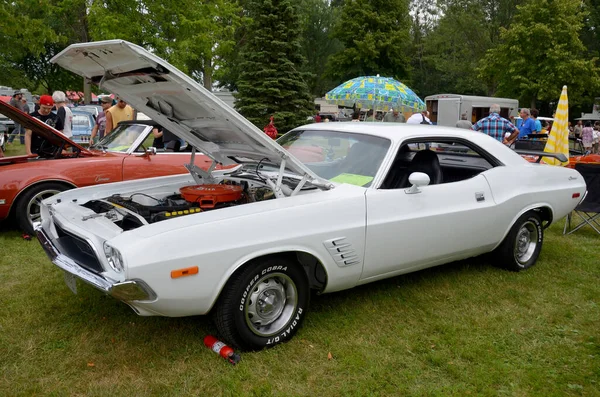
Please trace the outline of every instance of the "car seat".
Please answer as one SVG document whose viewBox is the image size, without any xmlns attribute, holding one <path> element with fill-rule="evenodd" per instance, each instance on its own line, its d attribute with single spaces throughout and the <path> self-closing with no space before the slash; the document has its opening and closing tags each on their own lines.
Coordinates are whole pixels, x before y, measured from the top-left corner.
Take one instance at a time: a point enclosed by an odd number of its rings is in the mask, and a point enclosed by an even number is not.
<svg viewBox="0 0 600 397">
<path fill-rule="evenodd" d="M 411 161 L 406 172 L 403 177 L 399 187 L 402 188 L 410 187 L 411 185 L 408 179 L 410 175 L 415 172 L 421 172 L 427 174 L 430 179 L 429 185 L 439 184 L 442 183 L 442 173 L 438 157 L 436 153 L 430 150 L 422 150 L 417 152 Z"/>
<path fill-rule="evenodd" d="M 379 153 L 382 149 L 377 146 L 367 142 L 355 142 L 350 148 L 346 156 L 339 164 L 339 169 L 341 172 L 359 175 L 370 176 L 374 176 L 378 169 L 380 162 L 379 160 L 384 156 Z"/>
</svg>

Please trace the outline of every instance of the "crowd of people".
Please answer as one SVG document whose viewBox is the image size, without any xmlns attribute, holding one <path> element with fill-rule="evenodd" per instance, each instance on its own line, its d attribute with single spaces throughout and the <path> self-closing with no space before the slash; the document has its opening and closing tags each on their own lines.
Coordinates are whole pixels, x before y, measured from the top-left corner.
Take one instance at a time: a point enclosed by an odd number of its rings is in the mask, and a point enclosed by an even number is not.
<svg viewBox="0 0 600 397">
<path fill-rule="evenodd" d="M 503 143 L 510 146 L 518 139 L 526 139 L 529 135 L 542 134 L 550 134 L 553 124 L 553 120 L 538 120 L 539 113 L 538 109 L 520 108 L 519 115 L 522 121 L 518 128 L 512 115 L 509 119 L 500 116 L 501 106 L 493 103 L 489 110 L 489 115 L 481 119 L 474 124 L 468 120 L 468 114 L 463 112 L 454 127 L 483 132 Z M 593 125 L 591 121 L 580 121 L 574 126 L 569 122 L 569 136 L 581 139 L 585 151 L 594 154 L 600 154 L 600 121 L 596 121 Z M 407 119 L 404 114 L 393 108 L 391 111 L 386 113 L 380 112 L 375 113 L 371 110 L 366 113 L 364 120 L 413 124 L 432 124 L 427 110 L 414 113 Z M 352 115 L 352 123 L 361 121 L 361 112 L 355 111 Z M 314 122 L 323 122 L 318 112 Z"/>
<path fill-rule="evenodd" d="M 584 149 L 589 152 L 595 154 L 600 154 L 600 121 L 595 121 L 592 125 L 592 121 L 588 120 L 585 121 L 579 120 L 577 124 L 574 126 L 572 131 L 570 131 L 570 135 L 578 139 L 581 139 Z"/>
<path fill-rule="evenodd" d="M 32 113 L 21 91 L 15 91 L 9 103 L 12 106 L 49 125 L 68 138 L 72 138 L 73 114 L 71 110 L 71 105 L 64 91 L 54 91 L 52 95 L 33 95 L 34 108 Z M 119 122 L 134 119 L 135 113 L 134 109 L 121 99 L 114 100 L 109 96 L 98 96 L 98 101 L 101 105 L 102 109 L 95 118 L 95 124 L 92 131 L 91 143 L 95 142 L 112 132 Z M 25 145 L 25 151 L 27 155 L 39 154 L 44 141 L 42 137 L 32 134 L 31 130 L 15 122 L 14 129 L 7 139 L 7 145 L 12 145 L 18 136 L 20 144 Z M 0 148 L 0 158 L 4 155 Z"/>
<path fill-rule="evenodd" d="M 483 132 L 503 143 L 509 145 L 532 134 L 550 133 L 552 126 L 551 122 L 538 120 L 538 110 L 523 108 L 519 112 L 522 122 L 518 129 L 514 123 L 514 118 L 506 119 L 500 116 L 500 106 L 494 103 L 489 110 L 489 115 L 481 119 L 474 124 L 469 121 L 466 113 L 461 114 L 460 118 L 456 123 L 456 127 Z M 56 91 L 51 95 L 33 96 L 34 108 L 32 113 L 22 91 L 15 91 L 9 103 L 16 108 L 27 113 L 53 127 L 67 137 L 72 138 L 72 123 L 73 117 L 67 97 L 63 91 Z M 90 140 L 92 144 L 110 134 L 120 121 L 135 119 L 135 110 L 123 100 L 119 98 L 114 99 L 107 95 L 97 97 L 102 109 L 96 117 Z M 581 140 L 585 150 L 591 153 L 600 153 L 600 122 L 580 121 L 574 127 L 569 122 L 569 135 Z M 396 109 L 392 109 L 388 113 L 368 111 L 364 120 L 412 124 L 432 124 L 427 110 L 413 113 L 408 119 Z M 6 144 L 11 145 L 18 135 L 20 143 L 24 145 L 28 155 L 38 154 L 44 140 L 16 122 L 15 127 Z M 178 151 L 183 143 L 178 137 L 167 130 L 159 127 L 153 130 L 154 139 L 153 146 L 166 151 Z M 278 136 L 272 115 L 269 122 L 263 129 L 266 134 L 274 140 Z M 352 115 L 352 122 L 361 122 L 361 112 L 355 111 Z M 323 119 L 317 111 L 315 122 L 329 121 L 328 117 Z M 0 148 L 0 158 L 4 154 Z"/>
<path fill-rule="evenodd" d="M 412 124 L 433 124 L 429 118 L 429 113 L 426 109 L 425 111 L 413 113 L 407 120 L 404 114 L 398 111 L 398 109 L 392 109 L 386 113 L 377 111 L 369 110 L 364 114 L 364 121 L 375 121 Z M 352 113 L 351 122 L 361 122 L 361 112 L 357 110 Z M 331 121 L 327 118 L 322 118 L 319 112 L 317 112 L 313 120 L 317 123 Z"/>
<path fill-rule="evenodd" d="M 71 110 L 66 106 L 68 101 L 64 92 L 60 91 L 56 91 L 51 95 L 33 96 L 34 108 L 32 113 L 22 92 L 16 91 L 9 102 L 10 105 L 53 127 L 65 136 L 72 137 L 72 124 L 73 116 Z M 31 155 L 38 152 L 45 140 L 37 135 L 33 135 L 31 130 L 15 122 L 15 128 L 8 138 L 7 145 L 13 144 L 16 137 L 19 136 L 19 142 L 24 145 L 27 155 Z M 0 157 L 4 154 L 0 152 Z"/>
</svg>

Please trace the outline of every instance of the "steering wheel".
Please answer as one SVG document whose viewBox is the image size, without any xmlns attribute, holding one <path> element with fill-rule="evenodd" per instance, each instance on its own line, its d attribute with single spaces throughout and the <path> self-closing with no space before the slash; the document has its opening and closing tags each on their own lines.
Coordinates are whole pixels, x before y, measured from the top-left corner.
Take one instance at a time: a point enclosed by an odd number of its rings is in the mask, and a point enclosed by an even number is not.
<svg viewBox="0 0 600 397">
<path fill-rule="evenodd" d="M 51 143 L 44 139 L 40 145 L 38 149 L 37 153 L 39 157 L 48 158 L 56 158 L 57 156 L 60 152 L 58 147 L 54 145 L 51 144 Z"/>
</svg>

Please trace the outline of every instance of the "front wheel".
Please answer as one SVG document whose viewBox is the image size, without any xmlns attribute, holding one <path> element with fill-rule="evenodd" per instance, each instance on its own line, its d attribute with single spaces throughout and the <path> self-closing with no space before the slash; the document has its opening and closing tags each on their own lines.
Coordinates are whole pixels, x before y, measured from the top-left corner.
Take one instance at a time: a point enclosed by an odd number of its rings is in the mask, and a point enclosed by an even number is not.
<svg viewBox="0 0 600 397">
<path fill-rule="evenodd" d="M 232 277 L 221 294 L 214 313 L 214 321 L 221 337 L 229 343 L 239 348 L 247 350 L 256 350 L 282 343 L 292 338 L 300 326 L 306 314 L 309 302 L 309 290 L 307 276 L 300 265 L 284 257 L 273 257 L 268 259 L 256 261 L 249 265 L 241 272 Z"/>
<path fill-rule="evenodd" d="M 502 243 L 497 250 L 497 261 L 500 266 L 513 271 L 520 271 L 529 268 L 535 264 L 539 256 L 543 242 L 543 228 L 541 218 L 537 212 L 533 211 L 529 211 L 519 217 Z"/>
<path fill-rule="evenodd" d="M 43 200 L 68 189 L 68 187 L 59 183 L 50 182 L 46 183 L 41 183 L 30 188 L 23 193 L 18 199 L 15 205 L 15 217 L 20 228 L 25 232 L 29 234 L 33 234 L 35 225 L 41 221 L 41 203 Z"/>
</svg>

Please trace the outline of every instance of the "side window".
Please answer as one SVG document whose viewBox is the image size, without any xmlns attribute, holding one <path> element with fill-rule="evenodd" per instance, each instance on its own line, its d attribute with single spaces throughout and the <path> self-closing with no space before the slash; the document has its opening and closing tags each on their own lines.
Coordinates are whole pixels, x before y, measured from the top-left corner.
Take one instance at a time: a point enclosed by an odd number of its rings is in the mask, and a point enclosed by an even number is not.
<svg viewBox="0 0 600 397">
<path fill-rule="evenodd" d="M 153 146 L 154 137 L 152 133 L 150 133 L 145 139 L 142 143 L 142 144 L 138 146 L 138 148 L 134 151 L 137 153 L 142 153 L 147 149 L 152 146 Z"/>
<path fill-rule="evenodd" d="M 430 185 L 460 182 L 473 177 L 495 166 L 489 155 L 478 147 L 463 141 L 444 138 L 437 140 L 433 139 L 411 140 L 400 147 L 381 187 L 383 189 L 396 189 L 407 188 L 411 185 L 408 179 L 412 172 L 421 172 L 427 174 L 430 180 Z"/>
</svg>

